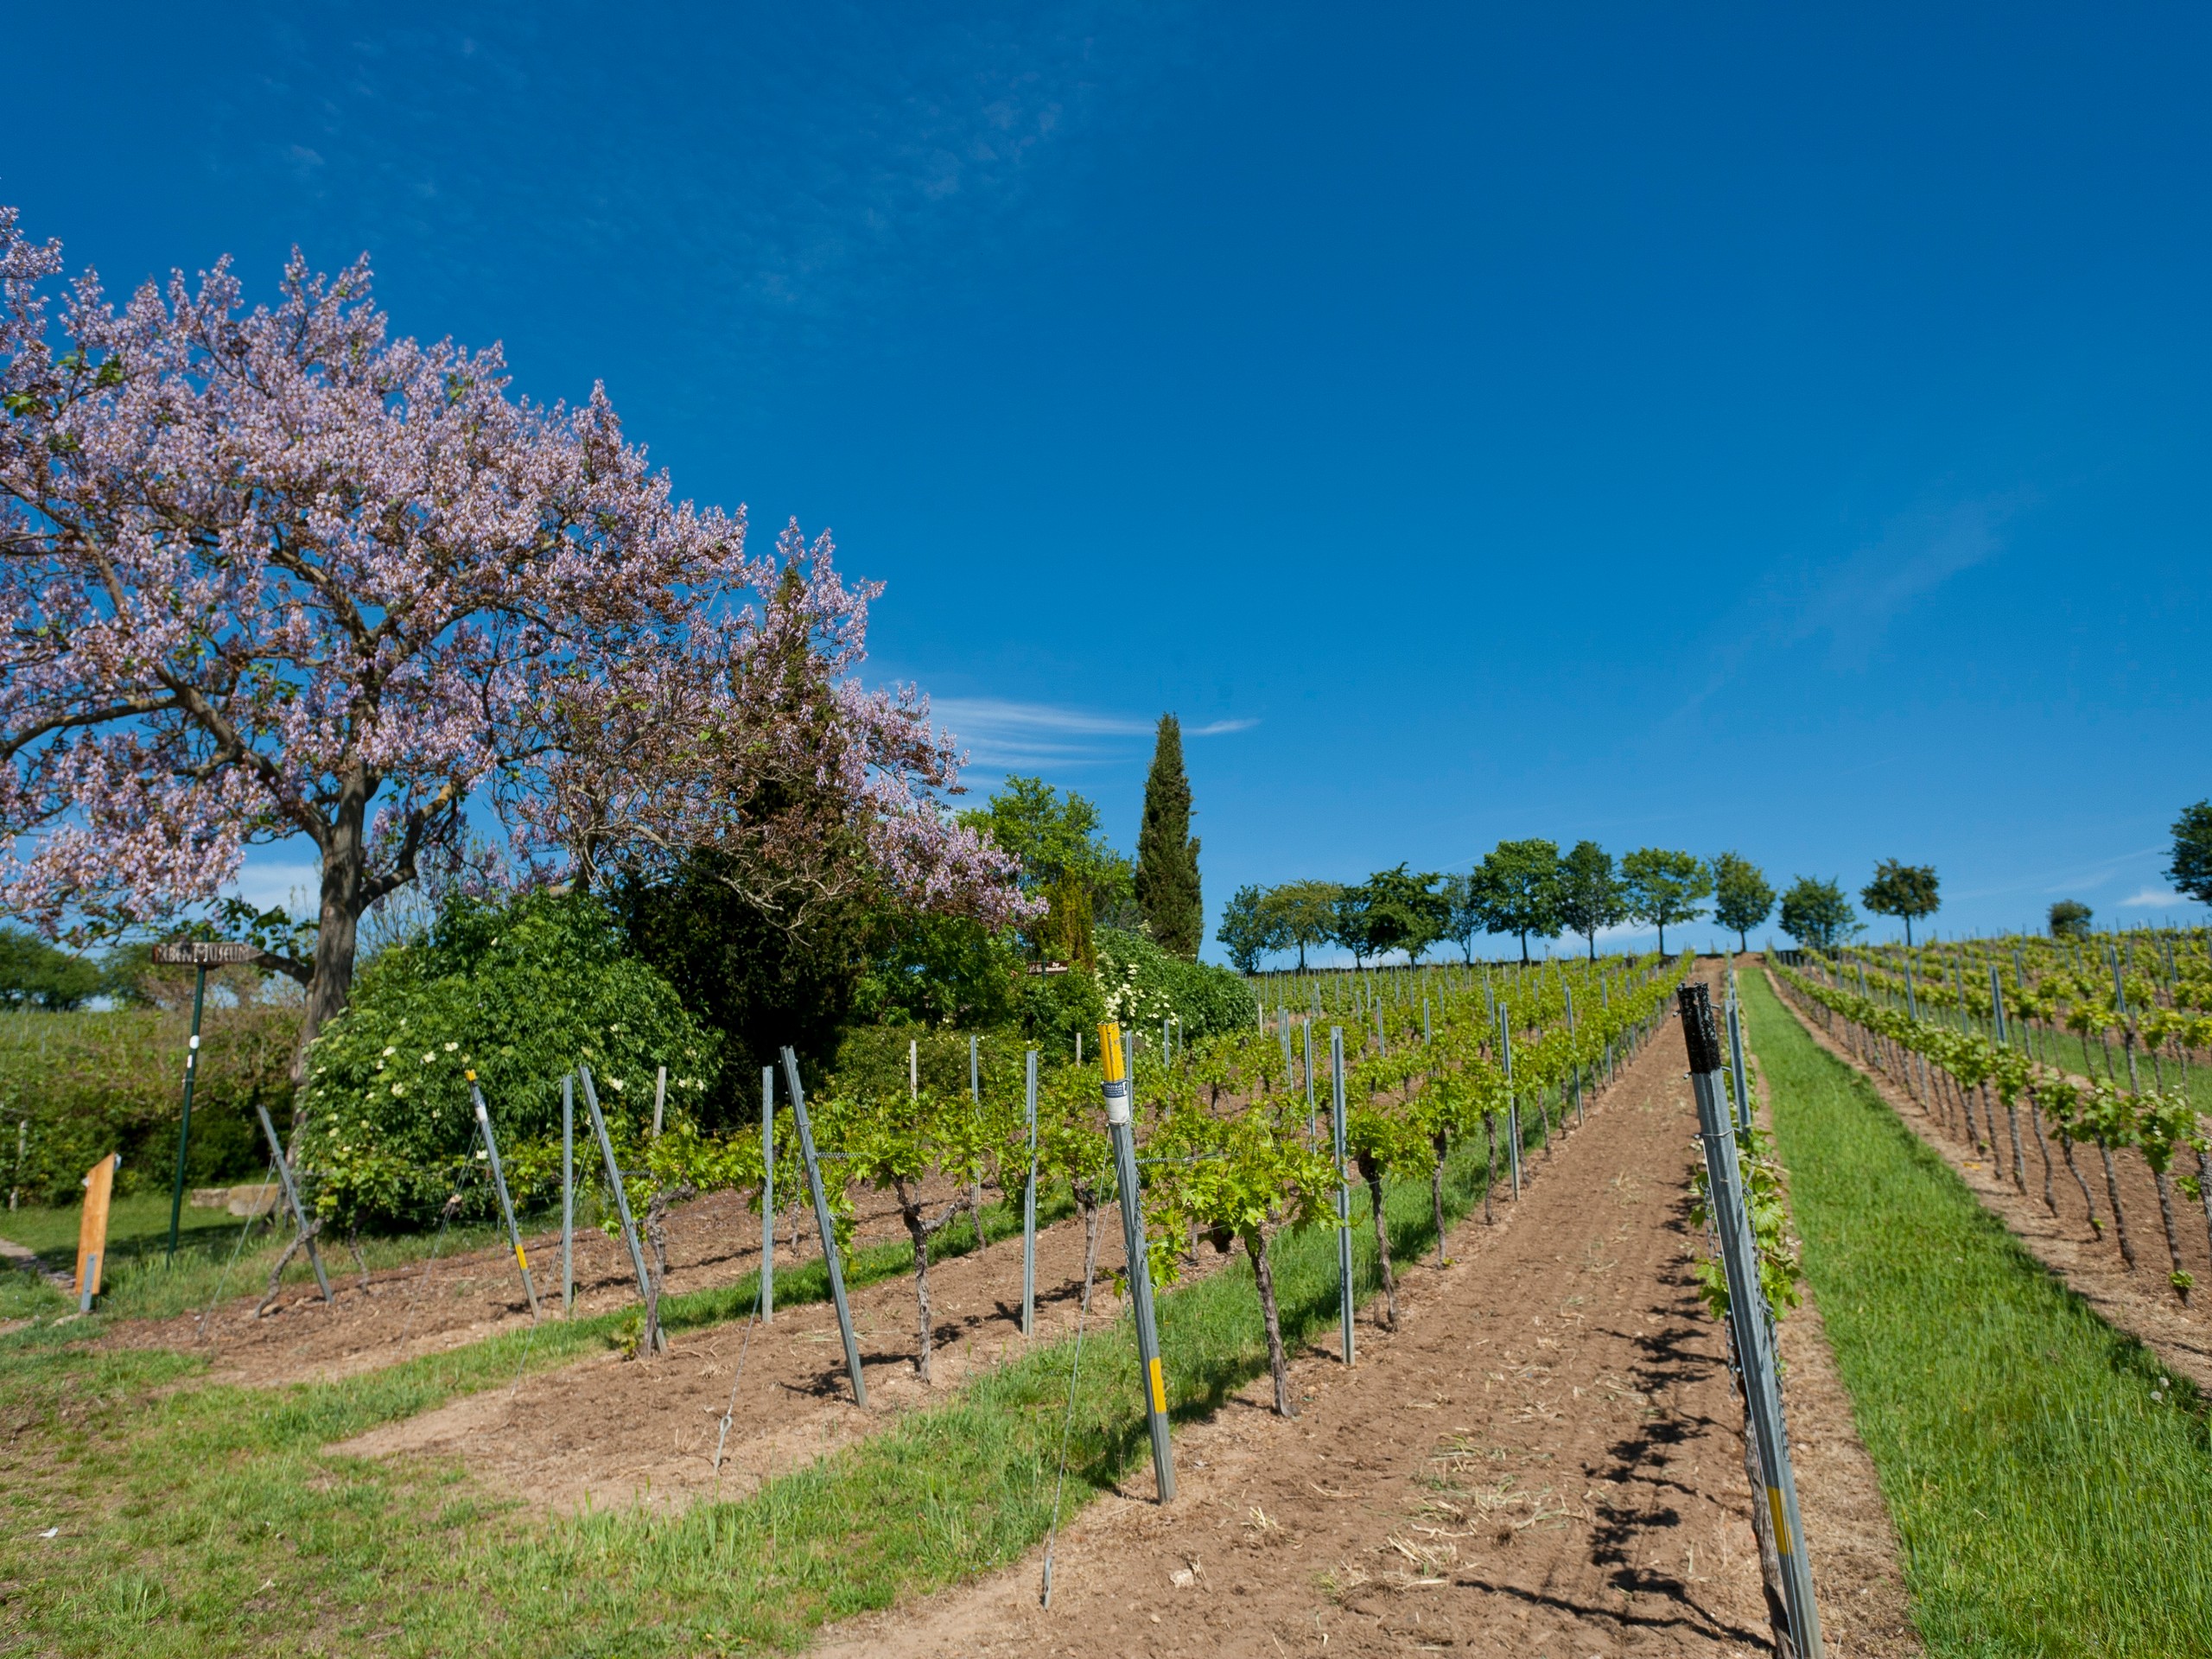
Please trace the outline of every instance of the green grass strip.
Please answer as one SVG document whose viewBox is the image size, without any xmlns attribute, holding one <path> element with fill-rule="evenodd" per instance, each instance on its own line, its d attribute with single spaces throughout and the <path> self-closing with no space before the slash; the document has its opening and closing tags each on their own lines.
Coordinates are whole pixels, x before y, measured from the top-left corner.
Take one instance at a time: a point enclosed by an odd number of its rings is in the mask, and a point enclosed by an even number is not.
<svg viewBox="0 0 2212 1659">
<path fill-rule="evenodd" d="M 1743 977 L 1753 1044 L 1765 1072 L 1806 1267 L 1857 1422 L 1898 1528 L 1916 1621 L 1932 1655 L 2174 1656 L 2212 1653 L 2212 1459 L 2202 1400 L 2179 1379 L 2166 1386 L 2154 1357 L 2111 1328 L 2044 1269 L 1853 1071 L 1818 1048 L 1758 976 Z M 1818 1536 L 1808 1540 L 1818 1580 Z"/>
</svg>

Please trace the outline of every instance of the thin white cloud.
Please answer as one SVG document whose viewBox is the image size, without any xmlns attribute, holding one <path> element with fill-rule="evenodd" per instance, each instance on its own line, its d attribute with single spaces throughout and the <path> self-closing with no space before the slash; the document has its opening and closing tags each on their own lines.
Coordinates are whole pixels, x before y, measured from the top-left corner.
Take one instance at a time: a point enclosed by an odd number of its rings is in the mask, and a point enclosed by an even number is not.
<svg viewBox="0 0 2212 1659">
<path fill-rule="evenodd" d="M 2117 901 L 2120 907 L 2145 908 L 2185 906 L 2196 902 L 2184 895 L 2160 887 L 2146 886 L 2134 894 Z"/>
<path fill-rule="evenodd" d="M 1878 538 L 1859 548 L 1827 574 L 1800 608 L 1792 639 L 1826 632 L 1840 656 L 1864 657 L 1892 620 L 1953 576 L 1994 557 L 2003 548 L 2000 529 L 2013 509 L 2010 500 L 1993 498 L 1903 515 L 1889 523 Z"/>
<path fill-rule="evenodd" d="M 1152 722 L 1056 705 L 993 699 L 942 697 L 931 699 L 932 713 L 941 724 L 962 734 L 1018 731 L 1047 732 L 1085 735 L 1143 735 L 1154 729 Z"/>
<path fill-rule="evenodd" d="M 1125 758 L 1140 747 L 1124 740 L 1149 739 L 1156 729 L 1156 721 L 1063 705 L 988 698 L 938 697 L 931 699 L 931 717 L 969 750 L 974 764 L 988 766 L 1063 766 L 1096 764 Z M 1185 735 L 1198 737 L 1229 734 L 1257 725 L 1255 719 L 1229 719 L 1185 729 Z"/>
</svg>

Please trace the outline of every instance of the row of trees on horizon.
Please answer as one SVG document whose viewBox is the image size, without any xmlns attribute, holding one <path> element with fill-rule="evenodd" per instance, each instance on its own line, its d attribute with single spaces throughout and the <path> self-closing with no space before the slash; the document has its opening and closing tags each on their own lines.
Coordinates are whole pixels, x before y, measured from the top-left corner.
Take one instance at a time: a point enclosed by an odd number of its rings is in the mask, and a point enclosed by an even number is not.
<svg viewBox="0 0 2212 1659">
<path fill-rule="evenodd" d="M 1580 937 L 1593 957 L 1599 936 L 1627 922 L 1656 929 L 1663 952 L 1666 929 L 1710 916 L 1748 949 L 1748 933 L 1779 911 L 1781 926 L 1802 944 L 1828 948 L 1864 928 L 1838 880 L 1800 876 L 1779 896 L 1760 868 L 1735 850 L 1701 859 L 1686 850 L 1643 847 L 1616 858 L 1593 841 L 1585 839 L 1563 854 L 1551 839 L 1502 840 L 1471 872 L 1414 874 L 1403 863 L 1352 885 L 1317 879 L 1243 887 L 1230 900 L 1216 936 L 1241 971 L 1254 972 L 1268 955 L 1295 951 L 1302 970 L 1309 950 L 1335 946 L 1351 953 L 1358 965 L 1402 951 L 1412 962 L 1441 943 L 1457 944 L 1471 962 L 1478 936 L 1516 938 L 1523 962 L 1529 959 L 1531 940 Z M 1938 879 L 1933 867 L 1908 865 L 1885 860 L 1859 896 L 1868 910 L 1912 924 L 1938 909 Z"/>
</svg>

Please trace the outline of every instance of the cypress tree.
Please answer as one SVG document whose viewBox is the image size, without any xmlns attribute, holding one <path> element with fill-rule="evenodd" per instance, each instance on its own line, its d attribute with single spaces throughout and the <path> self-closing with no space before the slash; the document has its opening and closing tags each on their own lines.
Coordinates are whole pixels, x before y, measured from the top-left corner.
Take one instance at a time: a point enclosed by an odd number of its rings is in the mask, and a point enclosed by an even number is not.
<svg viewBox="0 0 2212 1659">
<path fill-rule="evenodd" d="M 1189 834 L 1192 798 L 1183 760 L 1179 722 L 1173 713 L 1163 715 L 1158 726 L 1154 754 L 1147 782 L 1135 880 L 1136 902 L 1156 944 L 1188 961 L 1196 958 L 1205 929 L 1198 861 L 1200 842 Z"/>
</svg>

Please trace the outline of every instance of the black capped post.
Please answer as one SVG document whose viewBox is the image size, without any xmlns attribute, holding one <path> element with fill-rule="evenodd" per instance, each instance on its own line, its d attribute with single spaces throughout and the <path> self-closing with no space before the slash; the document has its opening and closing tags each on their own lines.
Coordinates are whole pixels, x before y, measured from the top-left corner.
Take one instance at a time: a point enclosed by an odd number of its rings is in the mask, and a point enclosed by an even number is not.
<svg viewBox="0 0 2212 1659">
<path fill-rule="evenodd" d="M 1676 992 L 1708 1179 L 1708 1208 L 1720 1249 L 1728 1289 L 1728 1328 L 1745 1403 L 1747 1430 L 1755 1450 L 1778 1562 L 1789 1651 L 1797 1659 L 1821 1659 L 1822 1647 L 1788 1445 L 1770 1312 L 1760 1286 L 1757 1255 L 1738 1157 L 1738 1143 L 1720 1076 L 1726 1058 L 1707 985 L 1688 982 Z"/>
</svg>

